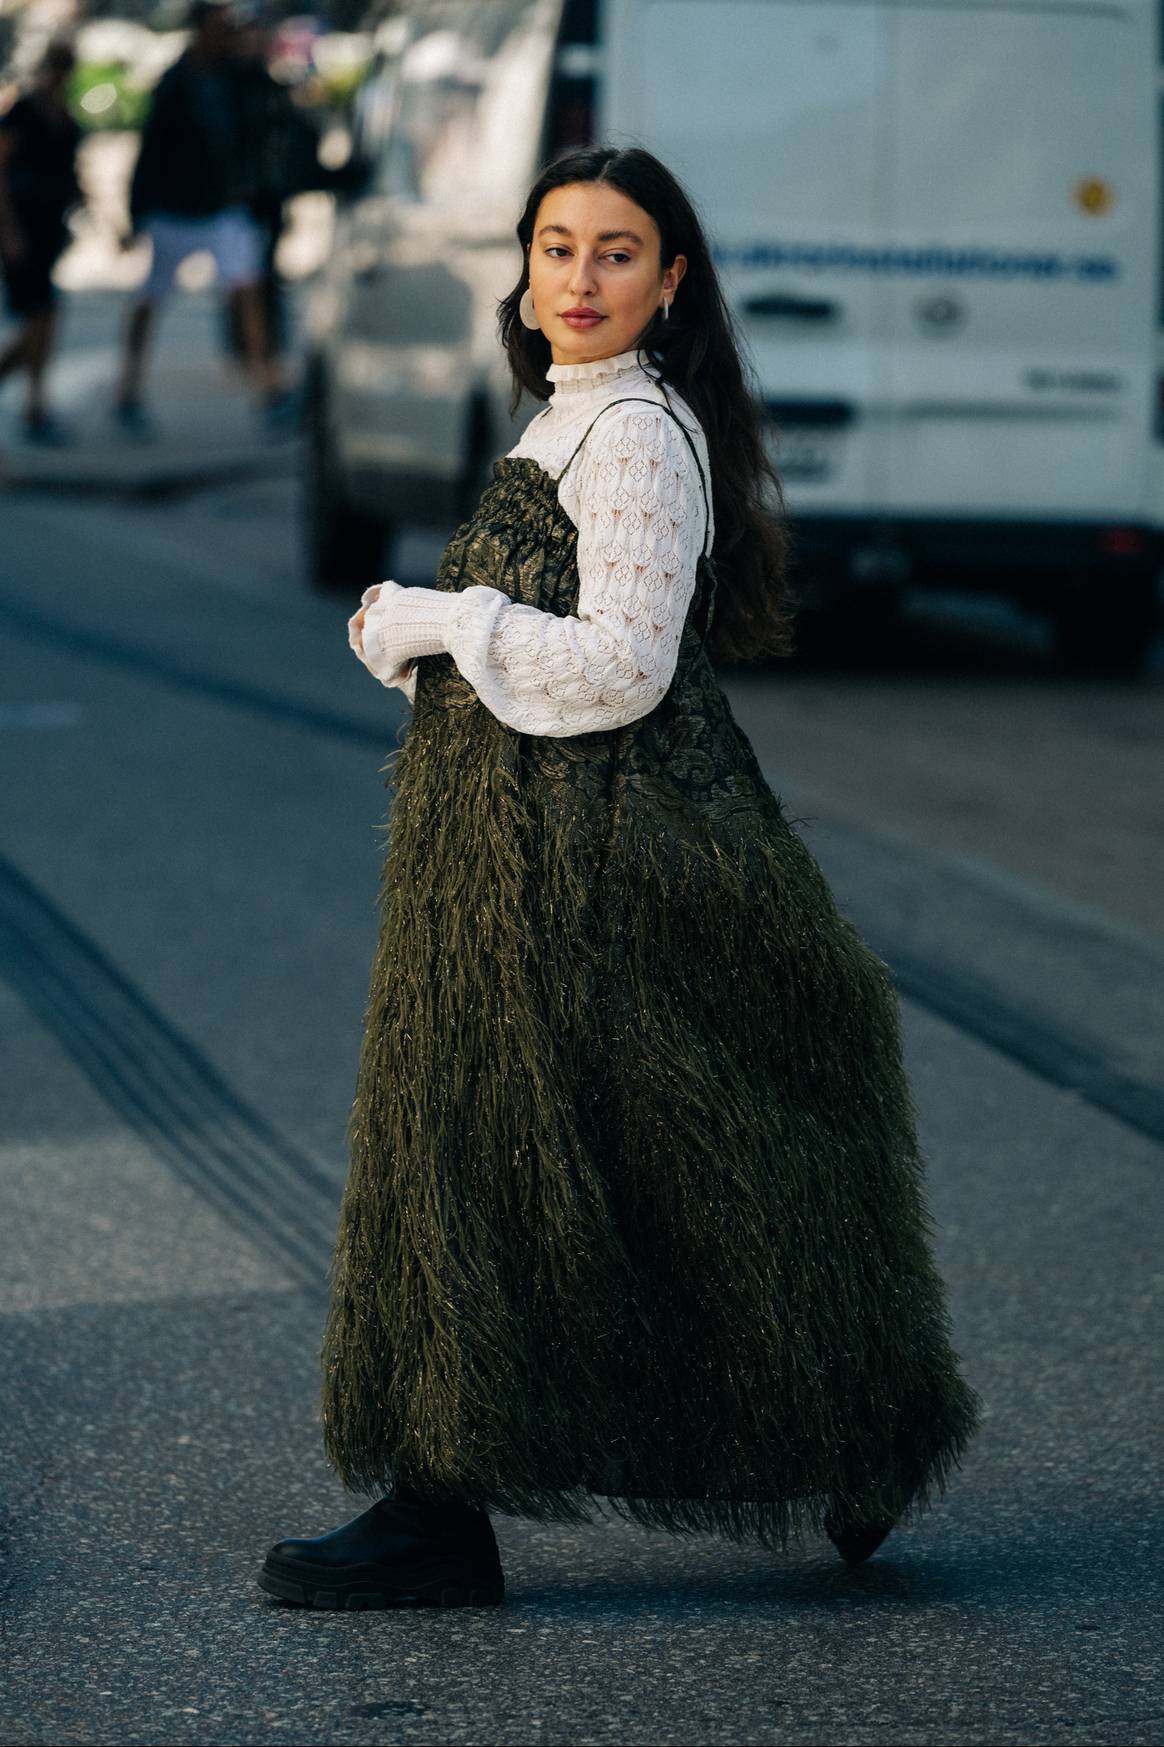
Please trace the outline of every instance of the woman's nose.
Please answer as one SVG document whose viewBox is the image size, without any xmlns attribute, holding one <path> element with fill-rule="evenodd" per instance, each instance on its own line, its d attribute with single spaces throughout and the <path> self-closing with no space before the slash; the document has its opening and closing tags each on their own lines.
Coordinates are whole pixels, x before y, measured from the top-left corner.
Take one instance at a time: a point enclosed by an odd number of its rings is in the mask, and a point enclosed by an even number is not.
<svg viewBox="0 0 1164 1747">
<path fill-rule="evenodd" d="M 575 264 L 570 283 L 571 293 L 578 294 L 594 290 L 596 281 L 593 263 L 590 257 L 584 253 L 580 252 L 575 258 Z"/>
</svg>

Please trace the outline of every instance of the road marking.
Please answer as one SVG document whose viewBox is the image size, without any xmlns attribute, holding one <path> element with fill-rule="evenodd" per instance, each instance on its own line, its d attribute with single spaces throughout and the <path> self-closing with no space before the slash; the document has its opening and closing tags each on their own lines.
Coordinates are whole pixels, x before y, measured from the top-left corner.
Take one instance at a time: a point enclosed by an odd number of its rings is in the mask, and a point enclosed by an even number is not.
<svg viewBox="0 0 1164 1747">
<path fill-rule="evenodd" d="M 0 615 L 21 635 L 54 645 L 58 651 L 75 653 L 129 671 L 175 690 L 190 692 L 238 708 L 252 711 L 310 732 L 322 733 L 383 751 L 390 748 L 393 723 L 391 716 L 379 725 L 241 682 L 228 679 L 134 643 L 123 642 L 61 624 L 52 616 L 0 596 Z"/>
<path fill-rule="evenodd" d="M 923 960 L 891 943 L 870 937 L 870 943 L 887 964 L 901 995 L 1011 1059 L 1030 1072 L 1151 1139 L 1164 1143 L 1164 1090 L 1129 1075 L 1114 1066 L 1093 1040 L 1072 1035 L 1069 1029 L 953 964 Z"/>
<path fill-rule="evenodd" d="M 70 727 L 76 726 L 83 718 L 82 706 L 74 702 L 13 702 L 0 704 L 0 730 L 11 728 L 31 728 L 36 729 Z"/>
<path fill-rule="evenodd" d="M 61 910 L 9 860 L 0 856 L 0 967 L 6 980 L 111 1107 L 179 1179 L 303 1287 L 323 1287 L 340 1190 L 314 1162 L 274 1130 L 229 1084 L 192 1041 L 179 1032 Z"/>
</svg>

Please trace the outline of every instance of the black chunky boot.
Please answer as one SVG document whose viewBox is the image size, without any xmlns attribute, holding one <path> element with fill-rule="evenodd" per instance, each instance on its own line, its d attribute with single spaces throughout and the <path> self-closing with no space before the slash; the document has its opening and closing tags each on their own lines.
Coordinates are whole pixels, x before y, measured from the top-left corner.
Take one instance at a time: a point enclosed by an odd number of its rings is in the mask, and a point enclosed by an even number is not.
<svg viewBox="0 0 1164 1747">
<path fill-rule="evenodd" d="M 264 1591 L 283 1602 L 320 1608 L 356 1610 L 405 1606 L 492 1606 L 504 1601 L 504 1581 L 496 1539 L 487 1512 L 461 1504 L 432 1503 L 400 1488 L 342 1527 L 317 1538 L 282 1540 L 269 1551 L 257 1581 Z"/>
</svg>

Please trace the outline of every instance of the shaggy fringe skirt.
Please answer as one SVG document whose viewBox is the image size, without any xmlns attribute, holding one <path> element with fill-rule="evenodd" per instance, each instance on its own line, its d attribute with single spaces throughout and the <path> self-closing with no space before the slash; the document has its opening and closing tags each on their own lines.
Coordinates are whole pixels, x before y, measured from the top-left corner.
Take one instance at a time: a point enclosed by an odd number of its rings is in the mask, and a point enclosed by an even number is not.
<svg viewBox="0 0 1164 1747">
<path fill-rule="evenodd" d="M 913 1107 L 902 1061 L 898 1001 L 886 968 L 838 912 L 822 873 L 766 782 L 690 627 L 664 704 L 626 729 L 561 739 L 517 734 L 488 713 L 446 655 L 422 660 L 413 715 L 393 764 L 395 795 L 323 1355 L 325 1449 L 346 1483 L 358 1491 L 409 1483 L 497 1511 L 568 1522 L 592 1521 L 601 1497 L 617 1515 L 675 1532 L 710 1531 L 779 1548 L 832 1512 L 849 1521 L 920 1512 L 942 1489 L 978 1423 L 978 1398 L 960 1376 L 934 1259 Z M 486 581 L 547 611 L 570 612 L 578 597 L 572 531 L 550 479 L 532 463 L 507 459 L 441 562 L 440 587 Z"/>
</svg>

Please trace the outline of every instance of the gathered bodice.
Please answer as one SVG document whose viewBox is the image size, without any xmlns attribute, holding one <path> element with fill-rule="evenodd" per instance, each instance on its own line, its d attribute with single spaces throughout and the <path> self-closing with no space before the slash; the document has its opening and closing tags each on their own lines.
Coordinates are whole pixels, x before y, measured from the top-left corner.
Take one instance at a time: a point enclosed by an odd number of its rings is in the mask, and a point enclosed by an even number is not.
<svg viewBox="0 0 1164 1747">
<path fill-rule="evenodd" d="M 444 578 L 453 566 L 462 580 L 455 590 L 382 584 L 365 598 L 364 655 L 376 676 L 415 695 L 415 659 L 446 652 L 494 715 L 519 732 L 557 737 L 608 731 L 646 715 L 658 705 L 672 683 L 696 593 L 711 607 L 709 551 L 713 537 L 713 493 L 705 438 L 693 415 L 629 355 L 588 365 L 551 367 L 554 396 L 511 453 L 503 458 L 470 527 L 490 526 L 503 503 L 511 552 L 508 569 L 491 554 L 464 564 L 464 530 L 458 530 L 440 570 Z M 543 526 L 552 545 L 570 541 L 571 569 L 558 577 L 552 596 L 531 586 L 544 561 L 538 544 Z M 522 476 L 535 483 L 520 505 L 496 494 L 498 481 Z"/>
</svg>

